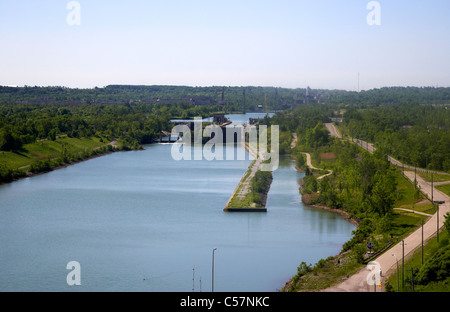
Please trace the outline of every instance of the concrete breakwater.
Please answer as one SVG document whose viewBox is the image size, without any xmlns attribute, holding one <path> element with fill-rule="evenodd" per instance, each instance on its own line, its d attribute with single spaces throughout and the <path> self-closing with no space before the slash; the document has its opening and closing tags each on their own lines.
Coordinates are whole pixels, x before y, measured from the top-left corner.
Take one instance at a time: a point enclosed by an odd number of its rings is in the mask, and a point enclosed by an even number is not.
<svg viewBox="0 0 450 312">
<path fill-rule="evenodd" d="M 229 212 L 267 212 L 266 205 L 267 198 L 267 194 L 270 188 L 270 184 L 266 187 L 265 192 L 262 197 L 261 203 L 254 203 L 251 197 L 252 193 L 251 184 L 252 180 L 255 176 L 258 171 L 261 170 L 262 157 L 258 157 L 257 152 L 253 150 L 245 143 L 245 147 L 247 150 L 255 159 L 250 165 L 246 172 L 228 201 L 225 206 L 224 211 Z"/>
</svg>

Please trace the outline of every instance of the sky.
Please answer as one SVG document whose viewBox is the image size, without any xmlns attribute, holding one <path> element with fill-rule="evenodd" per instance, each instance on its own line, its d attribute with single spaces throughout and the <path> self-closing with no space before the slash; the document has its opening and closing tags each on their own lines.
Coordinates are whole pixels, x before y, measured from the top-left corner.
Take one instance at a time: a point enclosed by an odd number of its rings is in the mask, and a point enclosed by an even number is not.
<svg viewBox="0 0 450 312">
<path fill-rule="evenodd" d="M 76 88 L 102 87 L 112 84 L 214 86 L 267 86 L 291 88 L 338 89 L 355 91 L 392 86 L 433 86 L 450 87 L 450 0 L 381 0 L 377 1 L 361 0 L 271 0 L 170 0 L 158 1 L 130 0 L 126 1 L 106 0 L 0 0 L 0 85 L 61 86 Z"/>
</svg>

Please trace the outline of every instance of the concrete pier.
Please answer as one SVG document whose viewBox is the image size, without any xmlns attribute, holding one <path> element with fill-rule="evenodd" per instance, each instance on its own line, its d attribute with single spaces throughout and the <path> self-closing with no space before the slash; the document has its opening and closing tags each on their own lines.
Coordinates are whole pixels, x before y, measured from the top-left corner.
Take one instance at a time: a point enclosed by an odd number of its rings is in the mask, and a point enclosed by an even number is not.
<svg viewBox="0 0 450 312">
<path fill-rule="evenodd" d="M 228 201 L 225 206 L 224 211 L 227 212 L 267 212 L 266 206 L 267 196 L 268 191 L 270 187 L 266 190 L 264 198 L 261 206 L 256 206 L 256 204 L 248 202 L 247 203 L 243 202 L 242 205 L 237 206 L 233 205 L 230 205 L 234 199 L 238 201 L 246 198 L 251 191 L 251 186 L 250 184 L 252 179 L 255 175 L 257 171 L 261 169 L 262 158 L 257 156 L 257 152 L 250 149 L 246 143 L 245 147 L 249 153 L 256 158 L 250 165 L 246 172 Z"/>
</svg>

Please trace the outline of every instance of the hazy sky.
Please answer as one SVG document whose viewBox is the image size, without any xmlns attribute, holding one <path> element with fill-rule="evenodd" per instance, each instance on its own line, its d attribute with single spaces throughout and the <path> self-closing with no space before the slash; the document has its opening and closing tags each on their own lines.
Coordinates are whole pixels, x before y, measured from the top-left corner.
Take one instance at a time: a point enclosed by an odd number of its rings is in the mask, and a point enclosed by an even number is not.
<svg viewBox="0 0 450 312">
<path fill-rule="evenodd" d="M 111 84 L 121 84 L 210 86 L 215 85 L 238 86 L 249 85 L 299 88 L 303 87 L 357 90 L 359 71 L 361 90 L 388 86 L 450 86 L 450 0 L 379 0 L 380 10 L 367 9 L 368 0 L 317 0 L 313 1 L 289 0 L 266 1 L 262 0 L 219 0 L 151 1 L 79 0 L 79 15 L 75 7 L 67 10 L 68 0 L 0 0 L 0 85 L 62 86 L 86 88 Z M 367 20 L 374 21 L 380 16 L 381 25 L 370 26 Z M 72 25 L 78 19 L 81 25 Z"/>
</svg>

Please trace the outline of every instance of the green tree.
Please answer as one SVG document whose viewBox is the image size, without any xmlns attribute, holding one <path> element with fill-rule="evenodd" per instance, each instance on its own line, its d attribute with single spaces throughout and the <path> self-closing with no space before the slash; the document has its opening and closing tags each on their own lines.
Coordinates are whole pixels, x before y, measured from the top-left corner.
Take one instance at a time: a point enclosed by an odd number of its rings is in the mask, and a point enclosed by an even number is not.
<svg viewBox="0 0 450 312">
<path fill-rule="evenodd" d="M 445 215 L 445 217 L 444 226 L 448 233 L 450 234 L 450 212 L 447 212 Z"/>
<path fill-rule="evenodd" d="M 375 177 L 375 183 L 372 190 L 369 202 L 369 205 L 372 211 L 377 214 L 381 217 L 392 214 L 393 205 L 396 199 L 396 192 L 397 184 L 394 176 L 389 174 L 383 173 L 378 173 Z"/>
<path fill-rule="evenodd" d="M 15 133 L 14 133 L 12 128 L 8 126 L 0 130 L 0 150 L 5 151 L 12 151 L 14 152 L 19 151 L 22 147 L 22 142 L 19 136 Z"/>
</svg>

